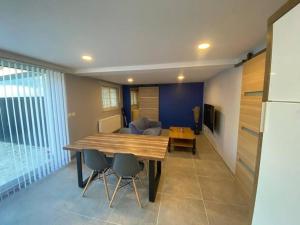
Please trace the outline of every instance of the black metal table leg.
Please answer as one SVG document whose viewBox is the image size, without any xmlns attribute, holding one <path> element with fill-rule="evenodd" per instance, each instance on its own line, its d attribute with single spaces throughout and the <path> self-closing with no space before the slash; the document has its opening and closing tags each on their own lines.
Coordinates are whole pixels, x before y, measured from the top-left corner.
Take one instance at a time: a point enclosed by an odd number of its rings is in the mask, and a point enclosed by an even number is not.
<svg viewBox="0 0 300 225">
<path fill-rule="evenodd" d="M 83 178 L 82 173 L 82 156 L 81 152 L 76 152 L 77 169 L 78 185 L 81 188 L 85 187 L 84 186 Z"/>
<path fill-rule="evenodd" d="M 193 147 L 192 152 L 194 156 L 196 152 L 196 139 L 193 139 Z"/>
<path fill-rule="evenodd" d="M 156 176 L 160 175 L 159 176 L 162 174 L 161 173 L 161 161 L 157 161 L 157 175 Z"/>
<path fill-rule="evenodd" d="M 84 181 L 83 179 L 82 170 L 82 153 L 80 152 L 76 152 L 77 169 L 78 185 L 80 188 L 84 188 L 88 180 L 88 179 L 87 177 Z M 92 180 L 93 179 L 99 174 L 96 172 L 94 172 L 92 176 L 93 176 Z"/>
<path fill-rule="evenodd" d="M 156 174 L 155 173 L 155 161 L 153 160 L 149 160 L 149 201 L 154 203 L 156 195 L 159 182 L 161 174 L 161 162 L 159 161 L 157 161 L 157 165 Z"/>
</svg>

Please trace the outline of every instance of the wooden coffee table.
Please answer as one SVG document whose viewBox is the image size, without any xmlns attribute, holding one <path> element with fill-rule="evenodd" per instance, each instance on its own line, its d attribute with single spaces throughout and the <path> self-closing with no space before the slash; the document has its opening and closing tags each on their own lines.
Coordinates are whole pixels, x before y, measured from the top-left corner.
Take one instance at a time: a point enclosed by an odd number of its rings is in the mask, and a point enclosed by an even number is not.
<svg viewBox="0 0 300 225">
<path fill-rule="evenodd" d="M 181 147 L 193 148 L 192 149 L 192 153 L 195 154 L 196 152 L 196 137 L 192 129 L 188 127 L 170 127 L 169 130 L 169 143 L 168 150 L 170 153 L 171 147 L 171 146 L 176 147 L 176 146 Z"/>
</svg>

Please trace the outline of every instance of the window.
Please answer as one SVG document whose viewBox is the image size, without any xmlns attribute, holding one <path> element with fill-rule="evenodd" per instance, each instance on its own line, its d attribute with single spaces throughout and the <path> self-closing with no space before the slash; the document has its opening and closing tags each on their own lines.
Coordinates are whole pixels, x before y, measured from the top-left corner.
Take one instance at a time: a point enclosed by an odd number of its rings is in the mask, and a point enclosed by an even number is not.
<svg viewBox="0 0 300 225">
<path fill-rule="evenodd" d="M 117 88 L 109 87 L 102 87 L 102 105 L 103 109 L 107 110 L 110 109 L 114 109 L 118 107 L 118 90 Z"/>
<path fill-rule="evenodd" d="M 18 191 L 67 164 L 70 160 L 69 152 L 63 150 L 62 147 L 68 143 L 68 136 L 64 86 L 64 74 L 59 72 L 33 66 L 8 60 L 0 59 L 0 201 Z"/>
<path fill-rule="evenodd" d="M 131 105 L 137 105 L 138 104 L 137 101 L 137 91 L 131 91 L 130 93 L 131 101 Z"/>
</svg>

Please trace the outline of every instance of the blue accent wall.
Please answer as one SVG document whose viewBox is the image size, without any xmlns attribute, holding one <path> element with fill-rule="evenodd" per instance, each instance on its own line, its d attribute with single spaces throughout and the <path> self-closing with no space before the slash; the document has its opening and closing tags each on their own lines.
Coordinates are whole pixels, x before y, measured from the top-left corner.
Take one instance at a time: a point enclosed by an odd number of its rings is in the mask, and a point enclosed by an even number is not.
<svg viewBox="0 0 300 225">
<path fill-rule="evenodd" d="M 163 128 L 168 128 L 171 126 L 185 126 L 194 128 L 194 118 L 192 110 L 195 106 L 201 106 L 201 116 L 200 121 L 202 121 L 203 105 L 203 97 L 204 85 L 203 81 L 198 83 L 187 83 L 171 84 L 149 85 L 146 86 L 159 86 L 159 116 L 161 123 L 162 121 Z M 123 88 L 123 103 L 126 116 L 130 119 L 130 87 L 139 87 L 137 86 L 132 86 L 124 85 Z M 202 122 L 200 125 L 200 129 L 202 129 Z"/>
<path fill-rule="evenodd" d="M 123 104 L 124 112 L 127 119 L 128 125 L 131 121 L 131 103 L 130 90 L 131 86 L 125 85 L 123 85 L 122 88 Z"/>
<path fill-rule="evenodd" d="M 185 126 L 194 128 L 194 118 L 192 110 L 195 106 L 200 106 L 202 110 L 203 102 L 203 93 L 204 83 L 187 83 L 175 84 L 159 85 L 159 91 L 160 96 L 159 101 L 159 117 L 162 122 L 164 128 L 168 128 L 171 126 Z M 200 124 L 200 129 L 202 129 L 202 124 Z M 202 119 L 199 120 L 202 121 Z"/>
</svg>

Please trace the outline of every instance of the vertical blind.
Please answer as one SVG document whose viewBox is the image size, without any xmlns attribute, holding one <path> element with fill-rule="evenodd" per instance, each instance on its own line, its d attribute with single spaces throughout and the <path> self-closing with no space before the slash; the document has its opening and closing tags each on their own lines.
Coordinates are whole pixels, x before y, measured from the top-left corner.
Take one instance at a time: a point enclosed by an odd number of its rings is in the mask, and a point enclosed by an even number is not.
<svg viewBox="0 0 300 225">
<path fill-rule="evenodd" d="M 13 61 L 0 59 L 0 200 L 9 196 L 67 164 L 70 160 L 70 153 L 61 148 L 68 143 L 68 136 L 64 78 L 64 74 L 59 72 Z"/>
</svg>

